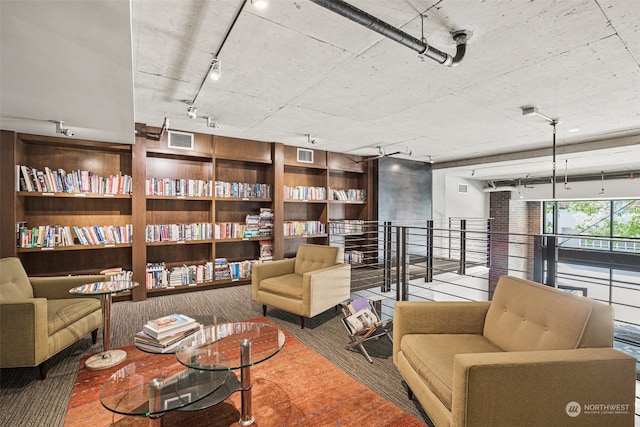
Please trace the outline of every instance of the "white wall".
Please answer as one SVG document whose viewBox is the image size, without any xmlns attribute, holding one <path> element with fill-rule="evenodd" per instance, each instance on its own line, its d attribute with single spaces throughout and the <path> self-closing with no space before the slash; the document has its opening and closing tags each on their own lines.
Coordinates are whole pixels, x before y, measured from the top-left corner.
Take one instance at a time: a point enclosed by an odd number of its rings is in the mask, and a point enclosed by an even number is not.
<svg viewBox="0 0 640 427">
<path fill-rule="evenodd" d="M 463 218 L 487 218 L 489 214 L 489 195 L 483 191 L 484 183 L 481 181 L 467 179 L 448 175 L 444 171 L 434 170 L 432 174 L 433 176 L 433 215 L 435 227 L 448 228 L 448 219 L 452 217 Z M 467 193 L 459 193 L 459 185 L 467 185 Z"/>
</svg>

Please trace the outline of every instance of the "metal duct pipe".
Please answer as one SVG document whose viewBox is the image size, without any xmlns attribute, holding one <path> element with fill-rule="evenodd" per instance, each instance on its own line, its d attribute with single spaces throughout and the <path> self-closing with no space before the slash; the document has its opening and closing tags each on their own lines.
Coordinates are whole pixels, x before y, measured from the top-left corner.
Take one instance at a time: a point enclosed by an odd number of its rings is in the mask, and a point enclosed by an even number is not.
<svg viewBox="0 0 640 427">
<path fill-rule="evenodd" d="M 451 66 L 455 66 L 461 62 L 466 52 L 466 44 L 467 40 L 470 36 L 467 31 L 457 31 L 452 35 L 457 45 L 456 53 L 455 57 L 441 51 L 428 45 L 425 41 L 419 40 L 397 28 L 341 0 L 310 0 L 313 2 L 383 35 L 444 65 Z"/>
</svg>

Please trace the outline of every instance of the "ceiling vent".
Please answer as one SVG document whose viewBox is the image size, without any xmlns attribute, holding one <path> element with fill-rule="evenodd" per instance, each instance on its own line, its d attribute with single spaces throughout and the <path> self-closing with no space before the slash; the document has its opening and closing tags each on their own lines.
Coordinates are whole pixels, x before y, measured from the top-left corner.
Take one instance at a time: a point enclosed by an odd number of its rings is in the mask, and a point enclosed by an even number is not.
<svg viewBox="0 0 640 427">
<path fill-rule="evenodd" d="M 314 163 L 314 152 L 315 151 L 307 149 L 299 148 L 297 150 L 297 161 L 303 163 Z"/>
<path fill-rule="evenodd" d="M 191 133 L 182 132 L 174 131 L 168 131 L 168 147 L 173 148 L 189 150 L 194 150 L 194 135 Z"/>
</svg>

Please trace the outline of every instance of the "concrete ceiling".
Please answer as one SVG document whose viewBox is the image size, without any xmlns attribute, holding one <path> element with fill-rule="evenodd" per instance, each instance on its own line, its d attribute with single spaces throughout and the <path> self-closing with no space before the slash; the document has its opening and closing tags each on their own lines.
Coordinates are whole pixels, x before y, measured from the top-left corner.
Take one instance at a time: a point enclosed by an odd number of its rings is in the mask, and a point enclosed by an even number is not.
<svg viewBox="0 0 640 427">
<path fill-rule="evenodd" d="M 640 3 L 636 0 L 484 0 L 350 0 L 351 4 L 420 39 L 423 13 L 425 37 L 430 46 L 454 55 L 456 48 L 450 33 L 462 29 L 473 31 L 464 60 L 456 67 L 445 66 L 307 0 L 271 0 L 267 9 L 258 10 L 247 0 L 220 53 L 222 76 L 218 81 L 206 79 L 196 100 L 199 119 L 187 118 L 187 102 L 192 101 L 243 0 L 176 0 L 14 1 L 2 0 L 1 5 L 1 128 L 41 134 L 55 134 L 55 126 L 48 120 L 61 120 L 80 138 L 132 143 L 134 121 L 159 127 L 168 116 L 171 128 L 366 155 L 401 151 L 400 157 L 433 162 L 436 168 L 447 167 L 452 174 L 486 180 L 550 176 L 552 128 L 542 117 L 523 117 L 521 107 L 536 106 L 542 114 L 561 121 L 557 127 L 558 167 L 564 173 L 565 161 L 570 175 L 598 174 L 604 172 L 640 171 Z M 213 117 L 219 128 L 207 128 L 205 116 Z M 307 134 L 318 143 L 309 146 Z"/>
</svg>

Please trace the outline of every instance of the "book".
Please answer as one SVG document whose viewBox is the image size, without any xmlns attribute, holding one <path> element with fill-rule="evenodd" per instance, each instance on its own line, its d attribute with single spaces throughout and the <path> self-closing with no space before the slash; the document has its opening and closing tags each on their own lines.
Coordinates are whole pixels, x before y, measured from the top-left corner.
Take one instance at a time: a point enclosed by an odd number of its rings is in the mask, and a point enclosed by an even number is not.
<svg viewBox="0 0 640 427">
<path fill-rule="evenodd" d="M 147 333 L 143 330 L 136 333 L 134 337 L 134 342 L 136 345 L 141 344 L 148 347 L 152 347 L 156 349 L 165 349 L 169 347 L 175 348 L 175 345 L 181 342 L 186 338 L 191 336 L 202 330 L 202 325 L 196 321 L 191 329 L 173 334 L 161 339 L 157 339 Z"/>
<path fill-rule="evenodd" d="M 149 335 L 157 339 L 161 339 L 171 335 L 191 329 L 195 326 L 196 320 L 181 314 L 172 314 L 170 315 L 161 317 L 147 322 L 143 327 L 143 331 Z"/>
<path fill-rule="evenodd" d="M 184 333 L 180 333 L 172 337 L 167 344 L 161 345 L 152 340 L 139 338 L 139 334 L 144 334 L 144 332 L 139 332 L 134 339 L 135 345 L 142 350 L 154 353 L 168 353 L 173 351 L 180 346 L 197 338 L 199 333 L 202 329 L 200 324 L 196 323 L 196 327 Z"/>
</svg>

